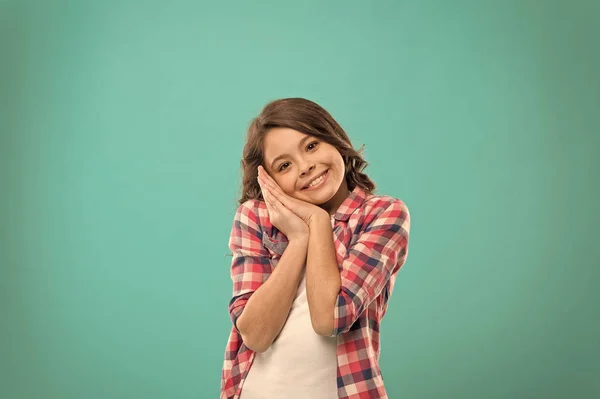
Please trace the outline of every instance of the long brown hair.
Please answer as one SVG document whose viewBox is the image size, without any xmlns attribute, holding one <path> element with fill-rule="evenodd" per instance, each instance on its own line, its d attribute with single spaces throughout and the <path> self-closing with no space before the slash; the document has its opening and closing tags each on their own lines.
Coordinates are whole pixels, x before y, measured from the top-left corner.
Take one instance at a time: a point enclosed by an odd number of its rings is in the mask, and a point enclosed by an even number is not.
<svg viewBox="0 0 600 399">
<path fill-rule="evenodd" d="M 241 162 L 242 174 L 242 190 L 239 205 L 250 199 L 262 199 L 262 194 L 257 180 L 258 166 L 264 164 L 263 144 L 266 133 L 271 129 L 277 127 L 283 127 L 293 129 L 304 134 L 316 137 L 337 148 L 344 161 L 346 172 L 346 182 L 351 192 L 357 185 L 368 194 L 372 194 L 376 187 L 374 182 L 365 174 L 361 172 L 368 164 L 361 155 L 364 145 L 357 152 L 353 147 L 349 138 L 343 129 L 326 110 L 314 102 L 303 98 L 285 98 L 270 102 L 265 106 L 260 114 L 252 120 L 248 129 L 246 141 Z"/>
</svg>

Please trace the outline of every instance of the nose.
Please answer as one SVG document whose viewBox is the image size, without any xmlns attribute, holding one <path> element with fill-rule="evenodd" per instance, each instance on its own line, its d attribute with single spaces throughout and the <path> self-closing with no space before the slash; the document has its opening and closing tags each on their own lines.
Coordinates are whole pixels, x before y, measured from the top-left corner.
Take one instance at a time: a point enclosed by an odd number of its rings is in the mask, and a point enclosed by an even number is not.
<svg viewBox="0 0 600 399">
<path fill-rule="evenodd" d="M 299 170 L 301 171 L 300 176 L 303 177 L 310 174 L 314 169 L 315 168 L 314 164 L 308 163 L 306 165 L 302 165 L 301 169 Z"/>
</svg>

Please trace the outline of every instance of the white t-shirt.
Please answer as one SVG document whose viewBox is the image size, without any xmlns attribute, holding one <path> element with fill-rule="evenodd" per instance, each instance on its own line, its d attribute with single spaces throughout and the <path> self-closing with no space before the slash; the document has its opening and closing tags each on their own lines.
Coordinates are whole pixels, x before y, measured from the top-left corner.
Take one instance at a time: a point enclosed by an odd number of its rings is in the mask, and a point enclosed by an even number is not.
<svg viewBox="0 0 600 399">
<path fill-rule="evenodd" d="M 321 336 L 314 332 L 312 327 L 306 294 L 306 276 L 304 267 L 300 283 L 287 319 L 279 335 L 266 352 L 260 353 L 256 352 L 253 362 L 242 387 L 240 399 L 338 399 L 337 382 L 337 338 Z"/>
</svg>

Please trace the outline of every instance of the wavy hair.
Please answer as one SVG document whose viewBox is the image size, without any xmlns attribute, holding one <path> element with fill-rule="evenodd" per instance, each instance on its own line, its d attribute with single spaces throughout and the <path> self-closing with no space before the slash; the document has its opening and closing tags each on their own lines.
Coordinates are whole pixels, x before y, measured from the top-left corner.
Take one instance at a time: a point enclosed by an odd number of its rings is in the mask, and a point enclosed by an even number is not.
<svg viewBox="0 0 600 399">
<path fill-rule="evenodd" d="M 238 204 L 242 204 L 249 199 L 263 199 L 257 179 L 259 165 L 264 165 L 263 143 L 265 135 L 270 129 L 278 127 L 289 128 L 320 139 L 335 147 L 340 153 L 344 161 L 348 188 L 351 192 L 357 185 L 368 194 L 372 194 L 376 188 L 375 183 L 362 171 L 368 164 L 361 155 L 364 145 L 358 151 L 354 149 L 349 138 L 343 129 L 327 111 L 315 102 L 302 98 L 285 98 L 269 102 L 257 117 L 252 120 L 248 129 L 246 141 L 241 162 L 242 176 L 241 196 Z"/>
</svg>

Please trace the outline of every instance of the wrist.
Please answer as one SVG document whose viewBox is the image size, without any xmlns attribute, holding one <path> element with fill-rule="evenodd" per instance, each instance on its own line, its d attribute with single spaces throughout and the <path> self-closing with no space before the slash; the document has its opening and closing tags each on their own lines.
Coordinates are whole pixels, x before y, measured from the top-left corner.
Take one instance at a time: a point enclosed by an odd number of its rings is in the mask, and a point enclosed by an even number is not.
<svg viewBox="0 0 600 399">
<path fill-rule="evenodd" d="M 329 225 L 331 217 L 328 212 L 323 211 L 315 214 L 311 216 L 311 217 L 308 224 L 310 230 L 313 226 L 321 225 L 319 224 L 325 224 Z"/>
<path fill-rule="evenodd" d="M 289 238 L 289 243 L 295 245 L 303 246 L 307 246 L 309 242 L 309 233 L 292 237 Z"/>
</svg>

